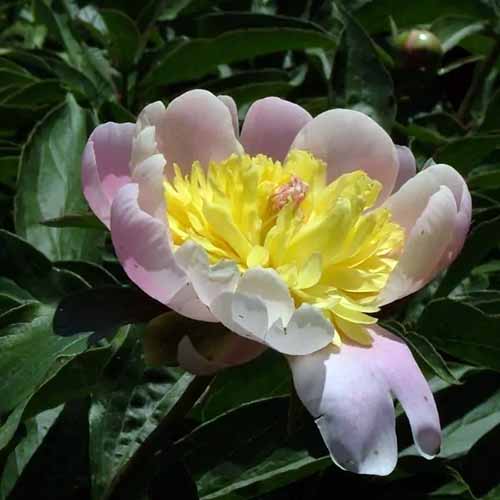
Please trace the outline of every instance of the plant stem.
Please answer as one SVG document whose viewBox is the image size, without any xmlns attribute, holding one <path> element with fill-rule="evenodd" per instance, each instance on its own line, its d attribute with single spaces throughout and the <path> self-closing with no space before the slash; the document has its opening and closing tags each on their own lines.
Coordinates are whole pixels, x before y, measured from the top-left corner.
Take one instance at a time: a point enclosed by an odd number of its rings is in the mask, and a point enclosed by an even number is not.
<svg viewBox="0 0 500 500">
<path fill-rule="evenodd" d="M 464 125 L 475 99 L 483 87 L 484 82 L 500 55 L 500 37 L 495 42 L 493 47 L 488 55 L 478 67 L 475 73 L 474 73 L 471 85 L 464 98 L 457 113 L 457 119 Z"/>
<path fill-rule="evenodd" d="M 144 479 L 155 467 L 155 460 L 159 454 L 171 445 L 171 436 L 176 425 L 186 416 L 206 390 L 215 376 L 196 376 L 171 410 L 137 450 L 126 466 L 116 478 L 111 493 L 107 499 L 112 500 L 119 500 L 125 498 L 134 498 L 133 491 L 137 489 L 137 496 L 144 487 Z"/>
</svg>

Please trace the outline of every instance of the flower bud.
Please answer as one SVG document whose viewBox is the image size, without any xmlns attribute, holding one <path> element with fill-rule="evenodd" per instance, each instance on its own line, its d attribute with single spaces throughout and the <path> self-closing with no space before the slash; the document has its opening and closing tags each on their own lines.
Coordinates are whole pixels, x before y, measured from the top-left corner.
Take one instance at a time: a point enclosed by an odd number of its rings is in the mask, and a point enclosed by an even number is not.
<svg viewBox="0 0 500 500">
<path fill-rule="evenodd" d="M 413 29 L 408 31 L 404 31 L 395 36 L 393 40 L 394 45 L 399 53 L 399 61 L 402 66 L 408 68 L 428 69 L 437 67 L 441 60 L 443 53 L 443 47 L 438 37 L 429 31 L 421 29 Z"/>
</svg>

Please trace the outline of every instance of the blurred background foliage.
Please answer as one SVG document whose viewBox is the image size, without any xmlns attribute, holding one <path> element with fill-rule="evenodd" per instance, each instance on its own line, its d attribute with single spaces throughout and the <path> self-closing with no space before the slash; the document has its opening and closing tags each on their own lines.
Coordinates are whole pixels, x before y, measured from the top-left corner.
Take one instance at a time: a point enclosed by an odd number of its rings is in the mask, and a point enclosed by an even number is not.
<svg viewBox="0 0 500 500">
<path fill-rule="evenodd" d="M 274 499 L 310 500 L 345 495 L 369 495 L 371 499 L 500 500 L 500 186 L 500 2 L 493 0 L 353 0 L 349 1 L 303 0 L 99 0 L 2 0 L 0 10 L 0 499 L 46 498 L 148 500 L 168 498 L 213 500 Z M 431 161 L 451 163 L 466 178 L 473 193 L 473 227 L 462 254 L 448 271 L 419 293 L 393 306 L 381 322 L 407 339 L 435 391 L 445 433 L 441 456 L 430 463 L 416 456 L 404 416 L 398 420 L 401 456 L 396 472 L 386 478 L 355 476 L 333 466 L 309 417 L 296 408 L 285 361 L 270 351 L 250 364 L 220 373 L 187 417 L 181 418 L 187 400 L 198 397 L 205 387 L 177 367 L 151 367 L 143 360 L 143 324 L 165 310 L 130 286 L 115 259 L 106 231 L 87 209 L 80 187 L 80 159 L 88 134 L 97 123 L 131 121 L 146 103 L 159 99 L 167 102 L 184 91 L 198 87 L 234 97 L 242 119 L 252 100 L 273 94 L 299 103 L 314 114 L 336 106 L 358 109 L 372 116 L 401 144 L 411 145 L 421 169 Z M 169 333 L 173 339 L 192 325 L 170 320 Z"/>
</svg>

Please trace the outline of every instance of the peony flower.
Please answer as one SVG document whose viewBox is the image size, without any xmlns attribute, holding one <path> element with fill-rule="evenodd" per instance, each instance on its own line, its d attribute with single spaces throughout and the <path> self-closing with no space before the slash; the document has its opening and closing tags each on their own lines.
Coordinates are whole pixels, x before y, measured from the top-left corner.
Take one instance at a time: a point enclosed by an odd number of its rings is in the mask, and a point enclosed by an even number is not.
<svg viewBox="0 0 500 500">
<path fill-rule="evenodd" d="M 224 350 L 208 358 L 187 334 L 178 345 L 179 364 L 195 373 L 205 373 L 250 360 L 269 347 L 287 355 L 297 393 L 316 422 L 333 460 L 343 469 L 366 474 L 387 475 L 394 469 L 397 458 L 393 396 L 399 400 L 408 417 L 416 445 L 423 457 L 432 458 L 440 448 L 440 421 L 431 391 L 404 341 L 377 325 L 376 313 L 385 305 L 411 294 L 429 282 L 455 258 L 462 246 L 470 224 L 471 198 L 463 178 L 449 165 L 432 165 L 415 176 L 415 161 L 409 149 L 395 146 L 386 132 L 364 113 L 337 108 L 314 117 L 295 104 L 273 97 L 257 100 L 249 109 L 240 134 L 236 106 L 231 98 L 195 89 L 176 98 L 165 108 L 161 101 L 148 105 L 140 114 L 136 124 L 105 123 L 94 129 L 83 156 L 83 189 L 92 210 L 110 229 L 115 251 L 129 278 L 149 295 L 187 318 L 221 323 L 234 333 L 224 340 Z"/>
</svg>

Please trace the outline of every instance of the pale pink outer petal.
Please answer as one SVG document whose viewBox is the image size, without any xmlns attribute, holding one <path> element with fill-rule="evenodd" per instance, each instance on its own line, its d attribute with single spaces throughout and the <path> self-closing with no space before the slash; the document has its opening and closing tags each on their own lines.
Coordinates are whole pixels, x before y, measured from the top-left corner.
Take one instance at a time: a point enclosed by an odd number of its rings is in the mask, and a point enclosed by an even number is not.
<svg viewBox="0 0 500 500">
<path fill-rule="evenodd" d="M 232 154 L 242 154 L 243 150 L 235 134 L 231 113 L 228 108 L 223 102 L 208 91 L 197 89 L 185 93 L 173 100 L 168 106 L 156 128 L 156 138 L 159 150 L 164 156 L 167 162 L 167 175 L 171 174 L 171 167 L 175 162 L 186 173 L 190 173 L 193 162 L 199 161 L 201 165 L 206 167 L 211 161 L 222 161 L 226 159 Z"/>
<path fill-rule="evenodd" d="M 266 350 L 266 346 L 246 339 L 235 334 L 227 337 L 224 352 L 215 360 L 208 359 L 198 352 L 188 336 L 184 336 L 178 346 L 177 357 L 180 366 L 190 372 L 197 375 L 210 375 L 228 367 L 240 365 L 250 361 L 256 358 Z"/>
<path fill-rule="evenodd" d="M 139 113 L 136 124 L 136 134 L 143 130 L 145 128 L 151 126 L 156 127 L 160 122 L 163 119 L 163 115 L 165 111 L 165 107 L 162 101 L 156 101 L 151 103 L 144 107 L 142 111 Z"/>
<path fill-rule="evenodd" d="M 176 262 L 169 239 L 168 228 L 165 220 L 158 219 L 145 211 L 139 206 L 139 185 L 135 183 L 130 183 L 119 190 L 113 202 L 111 210 L 111 234 L 114 247 L 119 260 L 130 279 L 150 296 L 167 305 L 187 283 L 187 276 Z"/>
<path fill-rule="evenodd" d="M 168 307 L 169 307 L 176 312 L 186 317 L 200 321 L 213 322 L 219 322 L 210 311 L 206 305 L 202 302 L 196 293 L 192 284 L 193 283 L 187 282 L 168 303 Z"/>
<path fill-rule="evenodd" d="M 270 157 L 276 161 L 284 161 L 291 145 L 298 133 L 312 118 L 310 114 L 300 106 L 277 97 L 267 97 L 256 101 L 252 104 L 248 111 L 242 127 L 241 142 L 246 152 L 252 156 L 263 154 Z"/>
<path fill-rule="evenodd" d="M 239 123 L 237 106 L 234 100 L 231 96 L 225 95 L 217 95 L 218 99 L 226 105 L 231 114 L 232 122 L 234 130 L 236 137 L 239 137 Z"/>
<path fill-rule="evenodd" d="M 116 193 L 120 187 L 130 182 L 129 169 L 132 141 L 135 125 L 131 123 L 125 123 L 121 124 L 109 122 L 98 126 L 92 133 L 89 138 L 83 154 L 82 167 L 82 184 L 84 195 L 95 215 L 109 228 L 111 204 Z"/>
<path fill-rule="evenodd" d="M 393 220 L 405 229 L 405 248 L 399 263 L 391 275 L 378 300 L 382 306 L 414 292 L 426 284 L 455 259 L 463 245 L 471 222 L 471 197 L 465 181 L 453 168 L 447 165 L 439 164 L 430 166 L 405 183 L 400 190 L 393 194 L 383 205 L 391 211 Z"/>
<path fill-rule="evenodd" d="M 132 147 L 130 166 L 131 173 L 133 173 L 137 165 L 146 160 L 150 157 L 159 153 L 157 145 L 156 134 L 156 127 L 163 118 L 165 111 L 165 106 L 160 100 L 147 105 L 139 114 L 136 123 Z"/>
<path fill-rule="evenodd" d="M 215 265 L 210 265 L 207 253 L 202 247 L 192 241 L 189 241 L 184 244 L 176 251 L 175 256 L 178 263 L 186 273 L 193 288 L 196 294 L 205 305 L 209 306 L 216 296 L 228 291 L 234 290 L 240 277 L 240 273 L 235 263 L 231 261 L 221 261 Z"/>
<path fill-rule="evenodd" d="M 358 351 L 364 348 L 344 345 L 339 353 L 335 351 L 335 347 L 331 346 L 310 355 L 292 357 L 288 357 L 297 394 L 314 418 L 332 459 L 340 467 L 349 471 L 362 474 L 387 475 L 394 469 L 397 461 L 397 443 L 395 429 L 395 412 L 389 389 L 380 373 L 370 364 L 362 363 L 368 358 Z"/>
<path fill-rule="evenodd" d="M 161 301 L 180 314 L 193 319 L 213 322 L 217 321 L 196 293 L 193 285 L 177 261 L 170 244 L 169 233 L 163 189 L 165 160 L 162 154 L 154 154 L 135 166 L 132 175 L 134 189 L 130 189 L 128 201 L 130 211 L 121 213 L 112 222 L 111 230 L 113 242 L 118 256 L 130 278 L 148 294 Z M 142 241 L 130 241 L 135 239 L 147 241 L 150 237 L 156 246 L 146 251 L 141 248 Z M 162 276 L 168 277 L 169 273 L 174 273 L 174 286 L 167 281 L 162 282 Z M 145 255 L 134 255 L 127 261 L 127 252 L 141 252 Z M 118 251 L 118 243 L 126 250 Z M 140 265 L 136 263 L 137 258 L 143 259 Z M 116 228 L 124 226 L 123 230 L 118 232 Z M 126 268 L 122 258 L 128 263 Z M 132 219 L 136 219 L 136 223 L 132 224 Z M 161 264 L 166 269 L 160 269 Z M 179 285 L 175 284 L 178 278 Z M 152 263 L 154 259 L 158 264 Z"/>
<path fill-rule="evenodd" d="M 415 442 L 424 457 L 431 458 L 440 450 L 440 423 L 433 397 L 428 385 L 404 342 L 382 329 L 375 327 L 371 332 L 374 341 L 371 347 L 343 344 L 340 351 L 332 346 L 307 356 L 292 356 L 288 358 L 297 392 L 306 407 L 316 420 L 317 425 L 334 461 L 341 467 L 350 471 L 365 474 L 386 475 L 391 473 L 397 462 L 397 446 L 395 430 L 395 416 L 391 393 L 400 401 L 410 421 Z"/>
<path fill-rule="evenodd" d="M 400 189 L 400 187 L 410 179 L 416 175 L 416 162 L 415 158 L 413 154 L 409 148 L 405 146 L 401 146 L 397 145 L 396 147 L 398 159 L 398 174 L 393 191 L 394 192 Z"/>
<path fill-rule="evenodd" d="M 378 326 L 373 326 L 371 332 L 375 339 L 373 361 L 383 373 L 391 392 L 401 404 L 409 420 L 415 444 L 420 454 L 429 460 L 438 454 L 441 446 L 441 429 L 439 415 L 432 392 L 427 382 L 405 342 L 386 330 Z"/>
<path fill-rule="evenodd" d="M 161 220 L 164 218 L 165 204 L 163 188 L 165 160 L 161 154 L 156 154 L 147 158 L 136 166 L 132 174 L 132 182 L 139 184 L 139 196 L 138 203 L 140 208 L 147 213 Z"/>
<path fill-rule="evenodd" d="M 293 142 L 291 149 L 297 149 L 306 150 L 327 163 L 328 171 L 328 180 L 331 181 L 343 174 L 358 170 L 363 170 L 372 178 L 382 183 L 382 190 L 378 200 L 378 204 L 386 199 L 393 190 L 398 173 L 398 162 L 396 149 L 389 135 L 373 120 L 366 115 L 358 111 L 343 109 L 335 109 L 321 113 L 303 127 Z"/>
</svg>

